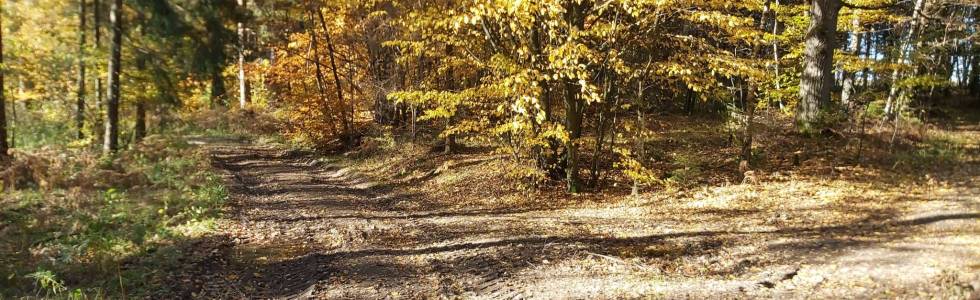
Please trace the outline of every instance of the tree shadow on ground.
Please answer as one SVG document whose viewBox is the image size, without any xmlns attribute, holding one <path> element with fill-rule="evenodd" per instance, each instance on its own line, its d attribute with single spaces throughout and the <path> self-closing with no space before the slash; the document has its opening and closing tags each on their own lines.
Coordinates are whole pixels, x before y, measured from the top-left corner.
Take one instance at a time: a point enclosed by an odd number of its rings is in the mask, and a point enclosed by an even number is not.
<svg viewBox="0 0 980 300">
<path fill-rule="evenodd" d="M 902 238 L 914 231 L 914 227 L 948 220 L 965 220 L 980 219 L 980 213 L 965 213 L 928 216 L 914 219 L 879 222 L 867 222 L 817 227 L 795 227 L 764 231 L 702 231 L 670 233 L 621 238 L 589 236 L 523 236 L 482 241 L 445 244 L 435 243 L 426 246 L 411 248 L 364 249 L 330 252 L 317 252 L 278 262 L 245 261 L 235 263 L 246 268 L 238 285 L 252 287 L 253 293 L 248 297 L 288 297 L 307 292 L 318 282 L 330 280 L 332 276 L 342 276 L 347 282 L 377 283 L 381 281 L 418 280 L 418 276 L 432 270 L 454 273 L 463 278 L 467 274 L 487 280 L 501 280 L 524 269 L 549 260 L 555 262 L 589 253 L 616 255 L 624 248 L 639 248 L 676 243 L 689 244 L 669 253 L 654 251 L 645 254 L 651 259 L 679 260 L 714 253 L 745 238 L 760 238 L 793 237 L 800 241 L 772 245 L 770 251 L 784 251 L 785 261 L 757 261 L 749 263 L 759 267 L 780 264 L 806 253 L 825 252 L 871 246 Z M 421 264 L 405 265 L 398 258 L 425 256 L 430 255 Z M 727 271 L 715 272 L 714 276 L 734 275 L 748 266 L 743 265 Z M 213 269 L 206 260 L 199 269 Z M 479 284 L 465 288 L 479 288 Z M 247 274 L 261 274 L 253 277 Z"/>
</svg>

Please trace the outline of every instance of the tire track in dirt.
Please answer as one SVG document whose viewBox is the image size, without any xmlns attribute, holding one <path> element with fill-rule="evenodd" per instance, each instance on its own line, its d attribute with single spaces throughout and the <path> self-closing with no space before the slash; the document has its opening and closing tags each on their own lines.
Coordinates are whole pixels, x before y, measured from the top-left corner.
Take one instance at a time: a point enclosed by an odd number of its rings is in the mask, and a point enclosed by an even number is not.
<svg viewBox="0 0 980 300">
<path fill-rule="evenodd" d="M 262 298 L 335 298 L 335 292 L 346 290 L 341 297 L 378 298 L 394 295 L 428 297 L 440 294 L 485 299 L 521 299 L 522 290 L 500 266 L 525 267 L 499 257 L 499 252 L 511 253 L 513 246 L 503 244 L 497 247 L 427 252 L 424 248 L 405 246 L 420 242 L 409 240 L 416 235 L 408 234 L 402 237 L 406 244 L 385 240 L 405 234 L 400 229 L 415 230 L 417 235 L 441 231 L 430 224 L 423 224 L 414 215 L 433 213 L 435 217 L 447 218 L 446 222 L 494 222 L 498 216 L 457 217 L 452 214 L 440 215 L 436 212 L 413 213 L 388 210 L 392 198 L 402 196 L 380 183 L 374 183 L 345 169 L 319 161 L 310 153 L 247 145 L 210 145 L 214 167 L 223 171 L 230 194 L 229 224 L 223 224 L 234 246 L 220 252 L 223 257 L 213 260 L 227 263 L 207 264 L 214 273 L 209 276 L 223 278 L 201 288 L 195 296 L 222 298 L 235 295 Z M 412 271 L 390 270 L 391 263 L 417 269 Z M 290 234 L 298 228 L 310 228 L 305 235 Z M 227 291 L 222 288 L 241 286 L 245 290 Z M 393 282 L 391 277 L 400 278 L 402 282 Z M 229 284 L 227 278 L 235 279 L 235 284 Z"/>
</svg>

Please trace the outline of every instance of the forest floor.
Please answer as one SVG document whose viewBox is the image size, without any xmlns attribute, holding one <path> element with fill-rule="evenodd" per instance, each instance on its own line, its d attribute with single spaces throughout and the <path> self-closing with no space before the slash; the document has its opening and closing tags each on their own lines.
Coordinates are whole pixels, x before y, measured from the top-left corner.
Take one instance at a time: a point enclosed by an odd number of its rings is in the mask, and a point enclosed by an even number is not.
<svg viewBox="0 0 980 300">
<path fill-rule="evenodd" d="M 832 166 L 811 173 L 801 170 L 766 171 L 756 182 L 706 185 L 679 192 L 653 192 L 637 198 L 626 195 L 538 193 L 530 197 L 492 179 L 509 166 L 494 155 L 477 151 L 448 157 L 424 154 L 438 159 L 418 165 L 399 165 L 400 154 L 384 153 L 370 161 L 321 156 L 299 150 L 227 140 L 201 139 L 212 155 L 214 167 L 223 173 L 230 193 L 227 210 L 217 233 L 188 243 L 186 263 L 169 278 L 171 286 L 181 286 L 176 296 L 202 298 L 342 298 L 346 299 L 413 298 L 573 298 L 578 299 L 651 297 L 660 298 L 963 298 L 976 297 L 980 281 L 980 124 L 968 123 L 949 129 L 966 142 L 966 158 L 955 167 L 936 173 L 911 170 L 901 174 L 867 165 Z"/>
</svg>

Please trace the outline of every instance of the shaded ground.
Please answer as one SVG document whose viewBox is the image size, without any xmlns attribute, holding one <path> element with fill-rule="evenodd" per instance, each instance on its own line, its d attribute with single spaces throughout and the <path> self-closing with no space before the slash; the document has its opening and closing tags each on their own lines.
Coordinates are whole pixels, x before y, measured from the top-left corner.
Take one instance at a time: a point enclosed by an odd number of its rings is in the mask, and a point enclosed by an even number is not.
<svg viewBox="0 0 980 300">
<path fill-rule="evenodd" d="M 969 298 L 980 286 L 980 178 L 976 162 L 972 160 L 947 181 L 891 185 L 857 184 L 842 175 L 830 179 L 771 175 L 767 183 L 713 187 L 682 197 L 621 198 L 607 203 L 531 209 L 447 208 L 412 181 L 374 182 L 352 170 L 303 152 L 235 143 L 211 144 L 215 168 L 224 170 L 231 194 L 229 211 L 218 235 L 194 242 L 187 267 L 172 278 L 182 296 L 202 298 L 549 298 L 628 298 L 649 296 L 672 298 L 838 298 L 842 297 Z"/>
</svg>

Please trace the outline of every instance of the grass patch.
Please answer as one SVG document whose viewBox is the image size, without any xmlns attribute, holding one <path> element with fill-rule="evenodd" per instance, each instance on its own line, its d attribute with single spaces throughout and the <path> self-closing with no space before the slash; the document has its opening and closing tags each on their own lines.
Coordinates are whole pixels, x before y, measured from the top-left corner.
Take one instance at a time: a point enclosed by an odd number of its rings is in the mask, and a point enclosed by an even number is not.
<svg viewBox="0 0 980 300">
<path fill-rule="evenodd" d="M 895 166 L 916 169 L 942 167 L 954 165 L 963 162 L 966 156 L 965 148 L 969 143 L 964 137 L 942 133 L 928 133 L 924 139 L 913 148 L 908 150 L 900 151 L 895 154 Z"/>
</svg>

